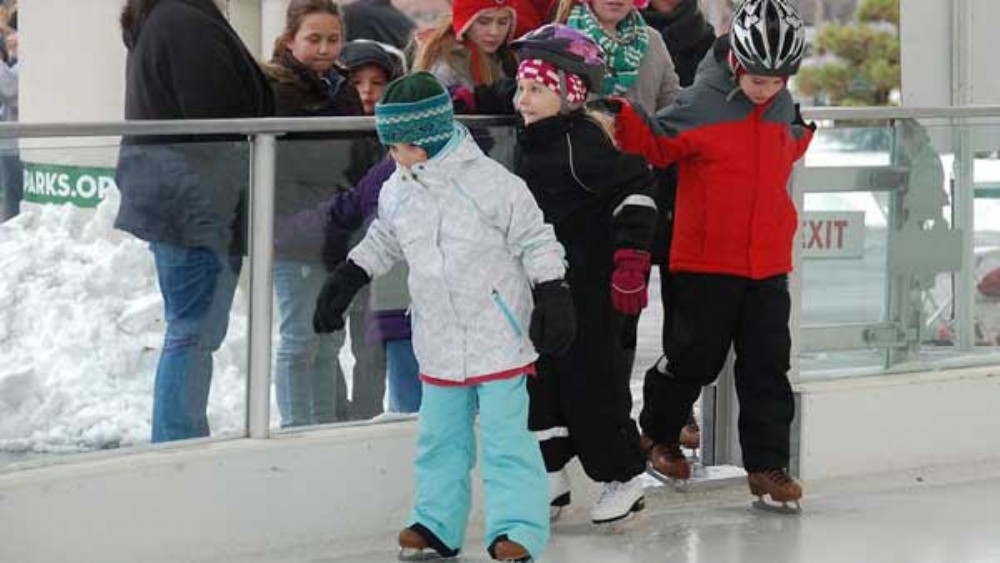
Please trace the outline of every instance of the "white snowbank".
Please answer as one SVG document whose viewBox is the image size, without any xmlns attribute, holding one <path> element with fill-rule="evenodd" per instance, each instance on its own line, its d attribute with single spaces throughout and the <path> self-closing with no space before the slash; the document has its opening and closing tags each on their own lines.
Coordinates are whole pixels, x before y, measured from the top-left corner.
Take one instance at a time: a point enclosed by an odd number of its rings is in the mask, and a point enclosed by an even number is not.
<svg viewBox="0 0 1000 563">
<path fill-rule="evenodd" d="M 154 373 L 164 332 L 163 310 L 151 256 L 145 243 L 111 228 L 120 198 L 115 191 L 95 211 L 68 206 L 26 206 L 21 216 L 0 225 L 0 451 L 65 452 L 122 446 L 149 441 Z M 246 299 L 238 288 L 226 341 L 215 356 L 215 370 L 208 410 L 213 435 L 241 434 L 245 417 L 246 330 Z"/>
</svg>

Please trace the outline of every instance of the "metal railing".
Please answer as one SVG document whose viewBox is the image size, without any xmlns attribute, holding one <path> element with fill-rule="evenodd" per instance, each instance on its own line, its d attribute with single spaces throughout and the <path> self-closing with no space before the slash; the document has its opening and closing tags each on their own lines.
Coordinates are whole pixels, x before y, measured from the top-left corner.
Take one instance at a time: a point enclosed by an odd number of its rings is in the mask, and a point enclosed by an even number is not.
<svg viewBox="0 0 1000 563">
<path fill-rule="evenodd" d="M 292 118 L 72 123 L 0 123 L 0 138 L 38 139 L 42 138 L 197 135 L 245 135 L 250 146 L 252 171 L 250 195 L 251 237 L 250 244 L 251 284 L 248 350 L 249 368 L 247 431 L 250 438 L 267 438 L 270 433 L 269 425 L 272 301 L 271 271 L 273 263 L 275 172 L 275 150 L 278 138 L 284 133 L 327 132 L 371 132 L 374 128 L 374 119 L 369 117 Z M 982 118 L 1000 118 L 1000 106 L 974 106 L 970 107 L 908 108 L 802 108 L 806 120 L 827 121 L 873 121 L 912 118 L 963 120 Z M 515 124 L 513 117 L 461 117 L 466 124 L 481 127 L 506 127 Z M 801 303 L 801 280 L 793 279 L 794 311 Z M 962 323 L 971 323 L 970 303 L 958 307 Z M 798 315 L 793 313 L 792 327 L 793 335 L 799 331 Z M 967 166 L 959 181 L 971 181 L 971 171 Z M 971 219 L 971 203 L 963 201 L 966 217 Z M 967 150 L 968 144 L 958 143 L 955 150 Z M 968 263 L 963 263 L 963 274 L 968 274 Z M 972 158 L 968 153 L 960 158 Z"/>
</svg>

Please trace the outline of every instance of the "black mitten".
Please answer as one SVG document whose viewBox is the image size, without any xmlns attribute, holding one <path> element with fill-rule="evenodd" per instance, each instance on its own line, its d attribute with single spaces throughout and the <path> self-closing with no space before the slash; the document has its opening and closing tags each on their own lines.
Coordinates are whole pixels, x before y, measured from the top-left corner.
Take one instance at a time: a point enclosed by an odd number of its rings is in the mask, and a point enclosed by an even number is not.
<svg viewBox="0 0 1000 563">
<path fill-rule="evenodd" d="M 806 123 L 803 118 L 801 114 L 800 104 L 795 102 L 794 106 L 795 116 L 792 124 L 801 126 L 815 131 L 817 127 L 815 122 Z"/>
<path fill-rule="evenodd" d="M 328 277 L 317 299 L 313 320 L 313 326 L 316 333 L 328 333 L 343 329 L 345 324 L 344 315 L 355 295 L 361 288 L 370 282 L 368 274 L 351 260 L 347 260 L 335 269 Z"/>
<path fill-rule="evenodd" d="M 562 280 L 554 280 L 538 284 L 534 289 L 534 298 L 535 304 L 531 319 L 529 333 L 532 341 L 539 353 L 554 356 L 562 356 L 568 352 L 575 339 L 576 326 L 575 311 L 569 284 Z"/>
</svg>

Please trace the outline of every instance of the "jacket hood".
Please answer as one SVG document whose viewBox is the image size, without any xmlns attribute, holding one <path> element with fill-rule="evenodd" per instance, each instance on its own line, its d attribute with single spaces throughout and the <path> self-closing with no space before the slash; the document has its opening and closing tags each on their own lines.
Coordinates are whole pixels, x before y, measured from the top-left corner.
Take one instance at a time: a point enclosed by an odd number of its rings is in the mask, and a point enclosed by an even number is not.
<svg viewBox="0 0 1000 563">
<path fill-rule="evenodd" d="M 733 74 L 726 60 L 730 49 L 728 35 L 724 35 L 716 39 L 711 52 L 711 56 L 706 56 L 698 66 L 695 83 L 703 85 L 723 93 L 728 99 L 738 87 Z"/>
</svg>

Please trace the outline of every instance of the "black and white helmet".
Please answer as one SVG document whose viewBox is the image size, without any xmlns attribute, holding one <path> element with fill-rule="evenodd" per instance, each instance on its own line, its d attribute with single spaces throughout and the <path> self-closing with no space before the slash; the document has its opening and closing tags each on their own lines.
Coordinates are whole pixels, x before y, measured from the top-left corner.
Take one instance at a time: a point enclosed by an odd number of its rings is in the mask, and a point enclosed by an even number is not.
<svg viewBox="0 0 1000 563">
<path fill-rule="evenodd" d="M 730 35 L 731 48 L 737 60 L 749 73 L 773 76 L 790 76 L 798 71 L 805 48 L 805 27 L 796 5 L 790 0 L 743 0 L 734 13 Z"/>
</svg>

